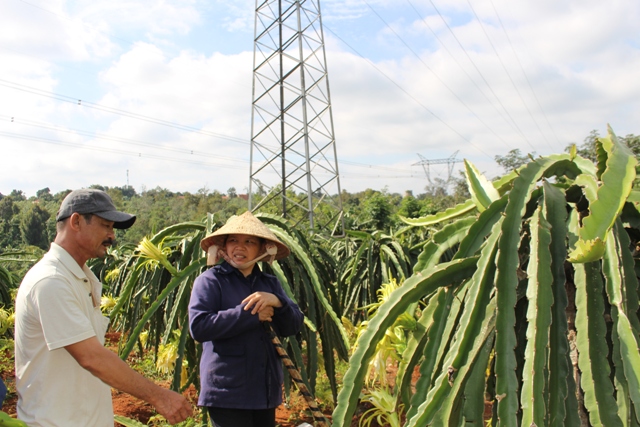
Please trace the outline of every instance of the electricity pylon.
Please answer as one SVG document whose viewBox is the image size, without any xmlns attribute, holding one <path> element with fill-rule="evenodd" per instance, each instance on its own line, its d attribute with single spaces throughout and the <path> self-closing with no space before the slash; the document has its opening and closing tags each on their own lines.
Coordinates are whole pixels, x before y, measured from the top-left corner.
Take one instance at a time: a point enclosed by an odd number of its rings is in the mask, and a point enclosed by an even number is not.
<svg viewBox="0 0 640 427">
<path fill-rule="evenodd" d="M 307 217 L 312 230 L 329 230 L 333 235 L 344 233 L 344 224 L 332 112 L 319 0 L 256 0 L 253 81 L 249 199 L 249 209 L 277 212 L 298 222 Z"/>
<path fill-rule="evenodd" d="M 448 185 L 450 183 L 453 170 L 455 164 L 463 161 L 455 158 L 459 151 L 455 151 L 449 158 L 443 159 L 427 159 L 418 153 L 417 155 L 420 157 L 421 161 L 411 166 L 422 165 L 426 175 L 429 184 L 433 184 L 430 177 L 430 165 L 442 164 L 446 164 L 448 173 L 447 178 L 444 185 Z"/>
</svg>

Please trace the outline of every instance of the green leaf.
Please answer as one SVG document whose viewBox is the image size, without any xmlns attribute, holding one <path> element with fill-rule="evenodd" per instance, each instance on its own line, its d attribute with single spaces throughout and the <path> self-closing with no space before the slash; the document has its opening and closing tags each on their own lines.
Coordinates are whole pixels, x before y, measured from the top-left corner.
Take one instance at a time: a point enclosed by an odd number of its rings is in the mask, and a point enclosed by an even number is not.
<svg viewBox="0 0 640 427">
<path fill-rule="evenodd" d="M 489 425 L 484 419 L 485 405 L 486 375 L 491 354 L 493 349 L 495 328 L 490 326 L 487 330 L 490 334 L 482 348 L 472 367 L 465 385 L 464 390 L 463 425 L 468 427 Z M 494 321 L 496 316 L 492 316 Z M 495 308 L 495 304 L 493 307 L 488 308 Z"/>
<path fill-rule="evenodd" d="M 394 291 L 386 301 L 379 307 L 376 315 L 371 320 L 358 340 L 356 349 L 351 358 L 349 368 L 344 376 L 343 387 L 338 397 L 338 404 L 333 414 L 333 427 L 349 427 L 368 368 L 368 362 L 376 350 L 376 345 L 398 316 L 405 311 L 408 306 L 416 301 L 421 297 L 430 293 L 439 287 L 448 285 L 468 277 L 476 268 L 477 258 L 468 258 L 463 260 L 458 260 L 447 263 L 408 278 L 401 287 Z"/>
<path fill-rule="evenodd" d="M 567 418 L 567 405 L 577 408 L 577 400 L 575 393 L 571 394 L 569 388 L 575 389 L 575 384 L 573 376 L 573 367 L 570 360 L 567 317 L 566 311 L 568 303 L 566 288 L 565 262 L 567 255 L 567 205 L 564 194 L 557 188 L 547 182 L 543 182 L 545 216 L 551 226 L 551 243 L 549 249 L 551 260 L 551 273 L 553 277 L 552 291 L 553 295 L 552 320 L 549 335 L 549 360 L 548 364 L 549 378 L 549 396 L 548 400 L 549 410 L 549 425 L 555 427 L 575 426 L 570 417 L 578 410 L 571 412 Z"/>
<path fill-rule="evenodd" d="M 467 389 L 465 388 L 476 368 L 483 373 L 486 372 L 487 364 L 486 364 L 490 350 L 487 345 L 493 347 L 493 339 L 495 331 L 496 309 L 495 298 L 492 298 L 486 308 L 486 315 L 483 320 L 478 334 L 475 338 L 467 356 L 467 362 L 457 371 L 453 373 L 454 380 L 450 391 L 443 401 L 442 406 L 435 415 L 433 425 L 449 425 L 456 422 L 461 415 L 457 408 L 464 405 L 466 411 L 466 407 L 470 400 L 478 407 L 477 412 L 484 409 L 484 376 L 479 374 L 477 379 L 478 383 L 474 388 L 479 391 L 477 395 L 465 394 L 465 391 L 471 392 L 471 388 Z M 482 418 L 475 418 L 480 424 Z"/>
<path fill-rule="evenodd" d="M 635 323 L 638 322 L 636 312 L 629 312 L 626 307 L 627 303 L 624 293 L 632 293 L 636 294 L 637 290 L 636 286 L 628 288 L 624 285 L 625 279 L 621 273 L 623 269 L 621 255 L 623 251 L 628 251 L 628 246 L 621 246 L 612 229 L 607 242 L 607 248 L 604 261 L 603 270 L 605 276 L 607 293 L 609 297 L 609 301 L 612 306 L 611 313 L 615 330 L 619 339 L 619 346 L 620 356 L 624 373 L 624 378 L 620 377 L 624 382 L 636 410 L 636 418 L 640 419 L 640 356 L 637 332 L 632 326 L 630 318 L 635 317 Z M 621 230 L 617 235 L 625 232 Z M 618 228 L 622 228 L 618 222 Z"/>
<path fill-rule="evenodd" d="M 498 191 L 501 196 L 507 193 L 511 189 L 513 182 L 520 174 L 516 171 L 512 171 L 507 174 L 493 181 L 494 186 Z"/>
<path fill-rule="evenodd" d="M 149 239 L 152 243 L 157 244 L 163 241 L 166 237 L 174 235 L 179 232 L 190 231 L 200 231 L 205 230 L 205 225 L 201 222 L 196 222 L 191 221 L 187 222 L 184 222 L 169 226 L 165 228 L 159 232 Z"/>
<path fill-rule="evenodd" d="M 464 161 L 468 187 L 473 201 L 480 212 L 482 212 L 488 208 L 491 203 L 499 199 L 500 195 L 498 191 L 477 169 L 472 163 L 465 159 Z"/>
<path fill-rule="evenodd" d="M 448 425 L 448 416 L 455 401 L 455 397 L 461 392 L 465 377 L 470 372 L 468 358 L 474 359 L 480 351 L 492 328 L 488 328 L 489 319 L 495 315 L 495 310 L 486 310 L 490 306 L 491 294 L 493 287 L 495 271 L 494 263 L 501 222 L 494 224 L 494 229 L 481 253 L 477 268 L 467 285 L 467 294 L 464 300 L 465 309 L 456 321 L 455 336 L 445 358 L 443 369 L 436 378 L 432 388 L 415 413 L 407 412 L 407 427 L 427 425 L 433 423 L 437 425 Z M 455 375 L 455 381 L 450 380 Z"/>
<path fill-rule="evenodd" d="M 206 258 L 201 258 L 187 267 L 187 268 L 181 271 L 174 277 L 171 280 L 146 311 L 132 332 L 125 346 L 119 355 L 124 361 L 128 357 L 144 327 L 151 317 L 158 309 L 168 296 L 172 292 L 185 280 L 192 274 L 198 274 L 201 268 L 205 266 L 206 262 Z"/>
<path fill-rule="evenodd" d="M 578 365 L 582 373 L 580 385 L 584 392 L 584 403 L 589 413 L 590 422 L 594 426 L 614 427 L 623 425 L 617 414 L 617 407 L 616 402 L 613 398 L 614 392 L 610 377 L 609 363 L 607 358 L 606 325 L 604 319 L 604 310 L 602 294 L 603 286 L 599 262 L 589 262 L 581 264 L 575 264 L 576 310 L 577 347 L 579 352 Z"/>
<path fill-rule="evenodd" d="M 627 200 L 630 202 L 632 202 L 637 205 L 639 202 L 640 204 L 640 190 L 634 189 L 632 189 Z"/>
<path fill-rule="evenodd" d="M 569 150 L 570 155 L 572 159 L 573 160 L 577 155 L 577 148 L 576 144 L 571 144 Z"/>
<path fill-rule="evenodd" d="M 583 188 L 584 194 L 589 202 L 590 203 L 595 202 L 597 199 L 598 183 L 596 177 L 592 175 L 582 174 L 576 178 L 574 182 L 577 185 Z"/>
<path fill-rule="evenodd" d="M 415 328 L 409 333 L 405 351 L 404 351 L 397 371 L 396 384 L 400 392 L 401 398 L 407 408 L 410 402 L 412 392 L 411 387 L 412 376 L 414 368 L 418 365 L 428 339 L 428 332 L 435 321 L 434 316 L 435 311 L 439 307 L 440 295 L 446 293 L 445 289 L 441 288 L 436 295 L 430 298 L 426 308 L 422 311 Z"/>
<path fill-rule="evenodd" d="M 311 280 L 312 285 L 314 289 L 316 298 L 324 308 L 336 327 L 339 331 L 341 335 L 343 345 L 347 350 L 349 347 L 349 340 L 342 324 L 329 302 L 326 298 L 325 293 L 319 280 L 316 269 L 314 267 L 312 262 L 303 248 L 287 233 L 280 227 L 271 225 L 269 228 L 296 256 L 304 266 Z"/>
<path fill-rule="evenodd" d="M 435 295 L 431 297 L 429 305 L 434 305 L 434 309 L 431 316 L 433 320 L 425 336 L 426 340 L 423 353 L 424 358 L 419 368 L 419 377 L 415 387 L 415 392 L 409 400 L 409 405 L 406 416 L 410 420 L 416 412 L 418 408 L 425 400 L 435 373 L 435 367 L 438 366 L 441 356 L 448 340 L 448 326 L 452 317 L 455 318 L 460 304 L 454 305 L 455 293 L 447 288 L 440 288 Z"/>
<path fill-rule="evenodd" d="M 545 404 L 548 400 L 545 391 L 545 367 L 547 359 L 547 346 L 549 342 L 549 331 L 551 323 L 551 309 L 553 302 L 552 284 L 553 277 L 549 268 L 552 262 L 550 251 L 551 237 L 550 226 L 542 214 L 540 207 L 532 217 L 530 227 L 531 234 L 530 255 L 527 271 L 528 277 L 528 284 L 526 294 L 528 300 L 527 321 L 527 341 L 525 351 L 525 362 L 522 375 L 523 379 L 521 395 L 522 415 L 522 425 L 547 425 L 547 409 Z"/>
<path fill-rule="evenodd" d="M 477 221 L 476 218 L 470 217 L 458 220 L 446 226 L 441 230 L 434 234 L 432 238 L 425 246 L 423 251 L 418 257 L 418 261 L 414 267 L 414 271 L 420 271 L 432 267 L 438 263 L 443 253 L 452 248 L 468 235 L 468 231 L 470 226 Z"/>
<path fill-rule="evenodd" d="M 603 240 L 599 238 L 591 240 L 580 240 L 576 242 L 576 246 L 569 256 L 569 261 L 573 263 L 579 263 L 592 262 L 601 259 L 605 251 L 605 244 Z"/>
<path fill-rule="evenodd" d="M 614 427 L 623 425 L 616 412 L 617 408 L 614 397 L 614 391 L 610 378 L 610 372 L 608 357 L 608 346 L 606 341 L 607 327 L 604 317 L 604 307 L 602 275 L 599 261 L 595 262 L 574 264 L 574 282 L 576 290 L 575 300 L 576 308 L 575 324 L 576 330 L 576 347 L 578 351 L 578 366 L 581 372 L 580 386 L 584 394 L 584 404 L 588 412 L 591 424 L 596 427 L 601 426 Z M 577 239 L 579 227 L 576 211 L 570 216 L 569 227 L 569 246 L 573 245 Z"/>
<path fill-rule="evenodd" d="M 520 263 L 518 249 L 520 238 L 521 221 L 526 209 L 526 203 L 535 187 L 538 180 L 553 170 L 574 173 L 576 165 L 571 163 L 569 155 L 561 154 L 539 159 L 528 164 L 520 170 L 519 175 L 514 181 L 502 225 L 502 234 L 499 244 L 499 251 L 497 259 L 497 269 L 496 286 L 497 292 L 496 349 L 496 398 L 498 402 L 497 409 L 500 425 L 504 427 L 517 425 L 518 399 L 518 382 L 515 371 L 517 364 L 514 350 L 517 344 L 515 333 L 515 308 L 517 300 L 516 287 L 518 280 L 517 273 Z"/>
<path fill-rule="evenodd" d="M 118 415 L 114 415 L 114 421 L 115 421 L 121 424 L 126 427 L 146 427 L 148 426 L 136 420 L 131 419 L 123 416 Z"/>
<path fill-rule="evenodd" d="M 478 250 L 485 241 L 486 237 L 490 234 L 494 224 L 502 218 L 502 214 L 507 204 L 508 198 L 506 194 L 498 200 L 490 205 L 488 209 L 481 213 L 475 222 L 470 227 L 466 236 L 461 242 L 457 253 L 455 254 L 454 259 L 466 257 L 475 255 Z"/>
<path fill-rule="evenodd" d="M 476 206 L 472 200 L 468 200 L 465 202 L 457 205 L 442 212 L 439 212 L 435 214 L 419 218 L 408 218 L 398 215 L 399 218 L 404 222 L 412 226 L 420 226 L 424 227 L 442 222 L 443 221 L 455 219 L 465 215 L 475 210 Z"/>
<path fill-rule="evenodd" d="M 570 262 L 588 262 L 601 258 L 604 253 L 604 242 L 608 232 L 613 226 L 615 220 L 621 212 L 625 202 L 630 193 L 636 174 L 636 168 L 637 160 L 625 144 L 621 143 L 610 128 L 608 138 L 599 138 L 598 159 L 598 171 L 602 171 L 600 178 L 602 183 L 597 192 L 597 199 L 591 202 L 589 209 L 589 214 L 583 221 L 579 234 L 581 243 L 576 246 L 576 250 L 570 255 Z M 606 163 L 606 169 L 602 168 Z"/>
</svg>

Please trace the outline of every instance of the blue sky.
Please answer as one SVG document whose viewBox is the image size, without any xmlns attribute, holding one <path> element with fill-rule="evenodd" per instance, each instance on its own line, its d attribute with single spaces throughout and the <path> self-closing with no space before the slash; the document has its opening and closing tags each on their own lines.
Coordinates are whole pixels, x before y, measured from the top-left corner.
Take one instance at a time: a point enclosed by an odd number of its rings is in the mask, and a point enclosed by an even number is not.
<svg viewBox="0 0 640 427">
<path fill-rule="evenodd" d="M 640 102 L 640 34 L 636 29 L 640 16 L 640 3 L 635 0 L 594 1 L 484 0 L 328 0 L 321 2 L 341 184 L 342 189 L 352 192 L 371 189 L 420 194 L 428 183 L 418 153 L 427 159 L 466 158 L 491 178 L 503 172 L 493 159 L 514 149 L 543 155 L 562 151 L 571 142 L 580 143 L 594 129 L 604 134 L 608 122 L 618 135 L 637 134 Z M 234 186 L 241 194 L 248 186 L 255 1 L 115 0 L 3 0 L 0 4 L 0 140 L 0 194 L 19 188 L 29 196 L 47 186 L 54 192 L 96 184 L 115 186 L 131 184 L 138 192 L 158 186 L 175 191 L 226 190 Z M 446 178 L 446 167 L 431 166 L 431 178 Z"/>
</svg>

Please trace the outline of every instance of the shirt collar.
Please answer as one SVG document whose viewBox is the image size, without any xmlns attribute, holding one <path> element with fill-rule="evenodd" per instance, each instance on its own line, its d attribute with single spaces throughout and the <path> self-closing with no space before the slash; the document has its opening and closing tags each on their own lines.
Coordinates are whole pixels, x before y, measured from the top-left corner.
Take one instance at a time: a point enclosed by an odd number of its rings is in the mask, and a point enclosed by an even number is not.
<svg viewBox="0 0 640 427">
<path fill-rule="evenodd" d="M 58 259 L 69 271 L 80 280 L 90 277 L 88 273 L 90 270 L 86 265 L 80 266 L 70 254 L 61 246 L 53 242 L 52 241 L 49 253 L 50 255 Z"/>
</svg>

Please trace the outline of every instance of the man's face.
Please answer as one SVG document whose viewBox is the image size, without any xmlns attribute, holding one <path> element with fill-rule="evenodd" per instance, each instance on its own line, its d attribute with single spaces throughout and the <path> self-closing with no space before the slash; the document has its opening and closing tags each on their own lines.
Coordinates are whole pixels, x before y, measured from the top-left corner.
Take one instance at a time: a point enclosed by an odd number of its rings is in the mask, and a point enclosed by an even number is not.
<svg viewBox="0 0 640 427">
<path fill-rule="evenodd" d="M 88 258 L 103 258 L 106 254 L 107 248 L 115 243 L 114 222 L 102 218 L 96 215 L 92 215 L 88 221 L 84 216 L 80 216 L 80 233 L 78 243 Z"/>
<path fill-rule="evenodd" d="M 227 238 L 225 244 L 225 251 L 230 258 L 238 265 L 243 264 L 256 258 L 260 253 L 262 249 L 262 242 L 258 237 L 242 234 L 230 234 Z M 253 267 L 253 264 L 249 268 L 249 274 Z M 243 269 L 240 270 L 244 273 Z"/>
</svg>

